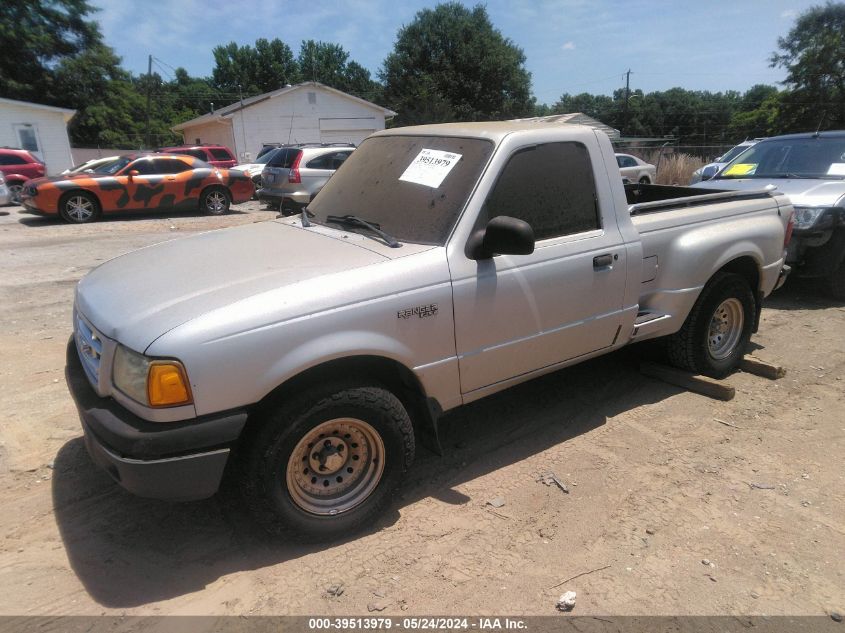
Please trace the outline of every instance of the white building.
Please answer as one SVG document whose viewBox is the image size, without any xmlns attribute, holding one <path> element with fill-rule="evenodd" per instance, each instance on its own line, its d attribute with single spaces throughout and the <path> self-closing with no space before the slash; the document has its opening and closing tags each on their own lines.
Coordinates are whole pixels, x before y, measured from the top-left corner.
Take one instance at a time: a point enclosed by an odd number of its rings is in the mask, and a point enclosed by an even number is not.
<svg viewBox="0 0 845 633">
<path fill-rule="evenodd" d="M 70 144 L 66 125 L 75 114 L 75 110 L 56 107 L 22 101 L 0 98 L 0 146 L 12 147 L 28 150 L 45 162 L 48 174 L 58 173 L 73 166 Z"/>
<path fill-rule="evenodd" d="M 219 144 L 230 147 L 241 161 L 254 157 L 265 143 L 317 143 L 350 142 L 357 145 L 367 136 L 385 127 L 385 120 L 393 117 L 396 113 L 373 103 L 316 82 L 307 82 L 249 98 L 172 127 L 173 131 L 183 134 L 185 144 Z"/>
</svg>

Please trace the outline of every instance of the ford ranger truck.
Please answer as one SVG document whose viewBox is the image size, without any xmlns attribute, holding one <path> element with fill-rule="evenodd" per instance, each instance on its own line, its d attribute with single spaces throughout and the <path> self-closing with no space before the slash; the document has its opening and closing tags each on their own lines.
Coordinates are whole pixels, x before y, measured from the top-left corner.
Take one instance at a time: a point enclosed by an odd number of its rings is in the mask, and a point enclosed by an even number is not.
<svg viewBox="0 0 845 633">
<path fill-rule="evenodd" d="M 786 135 L 763 140 L 737 157 L 711 180 L 696 186 L 724 190 L 752 190 L 771 185 L 788 196 L 795 208 L 794 230 L 787 255 L 787 263 L 793 270 L 792 276 L 809 279 L 819 279 L 832 297 L 838 300 L 845 300 L 845 131 L 823 132 Z"/>
<path fill-rule="evenodd" d="M 737 366 L 758 323 L 762 300 L 783 281 L 786 231 L 794 210 L 785 196 L 767 191 L 725 192 L 636 184 L 623 187 L 609 137 L 592 128 L 527 121 L 430 125 L 381 131 L 366 139 L 300 215 L 210 232 L 152 246 L 116 258 L 92 270 L 77 285 L 66 375 L 80 412 L 86 445 L 93 460 L 129 491 L 145 497 L 188 500 L 213 496 L 224 476 L 235 477 L 251 511 L 269 530 L 303 539 L 335 539 L 371 522 L 387 504 L 412 462 L 418 440 L 436 439 L 437 419 L 444 412 L 528 380 L 639 341 L 665 337 L 672 363 L 695 372 L 721 377 Z"/>
</svg>

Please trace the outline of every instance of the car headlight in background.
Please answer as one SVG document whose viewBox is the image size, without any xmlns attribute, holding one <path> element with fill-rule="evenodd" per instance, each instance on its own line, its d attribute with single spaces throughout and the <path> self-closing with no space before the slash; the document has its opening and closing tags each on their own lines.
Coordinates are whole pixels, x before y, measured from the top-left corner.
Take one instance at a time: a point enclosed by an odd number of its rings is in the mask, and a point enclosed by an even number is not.
<svg viewBox="0 0 845 633">
<path fill-rule="evenodd" d="M 690 184 L 695 184 L 701 181 L 702 179 L 702 172 L 703 168 L 699 168 L 693 172 L 691 177 Z"/>
<path fill-rule="evenodd" d="M 116 351 L 113 366 L 113 383 L 123 393 L 140 404 L 152 407 L 166 407 L 190 404 L 193 401 L 187 376 L 184 367 L 179 361 L 167 359 L 152 359 L 120 345 Z"/>
<path fill-rule="evenodd" d="M 823 207 L 795 207 L 795 228 L 800 229 L 807 229 L 812 227 L 817 222 L 819 218 L 829 208 Z"/>
</svg>

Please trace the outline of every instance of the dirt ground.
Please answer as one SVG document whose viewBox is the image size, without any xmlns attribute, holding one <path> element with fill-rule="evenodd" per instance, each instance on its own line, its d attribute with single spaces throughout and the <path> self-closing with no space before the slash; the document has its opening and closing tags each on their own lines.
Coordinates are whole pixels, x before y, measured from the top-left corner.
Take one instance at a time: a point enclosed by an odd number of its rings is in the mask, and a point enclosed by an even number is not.
<svg viewBox="0 0 845 633">
<path fill-rule="evenodd" d="M 371 531 L 325 547 L 275 541 L 251 524 L 231 491 L 202 502 L 174 504 L 134 498 L 94 467 L 83 448 L 78 417 L 63 380 L 65 346 L 70 334 L 74 284 L 93 266 L 124 251 L 208 229 L 266 220 L 275 215 L 250 202 L 225 218 L 141 216 L 77 227 L 22 214 L 14 207 L 0 210 L 0 334 L 0 614 L 369 614 L 464 614 L 554 615 L 556 599 L 566 590 L 577 591 L 575 614 L 821 614 L 845 610 L 845 308 L 794 282 L 768 300 L 755 342 L 757 356 L 786 366 L 788 375 L 777 382 L 738 372 L 726 381 L 738 390 L 732 402 L 714 401 L 642 376 L 637 370 L 640 352 L 633 348 L 550 375 L 448 414 L 442 425 L 447 453 L 442 459 L 422 449 L 394 507 Z M 568 494 L 537 479 L 550 470 L 569 486 Z M 485 503 L 497 496 L 506 502 L 497 509 Z M 326 590 L 341 583 L 344 589 L 337 597 Z"/>
</svg>

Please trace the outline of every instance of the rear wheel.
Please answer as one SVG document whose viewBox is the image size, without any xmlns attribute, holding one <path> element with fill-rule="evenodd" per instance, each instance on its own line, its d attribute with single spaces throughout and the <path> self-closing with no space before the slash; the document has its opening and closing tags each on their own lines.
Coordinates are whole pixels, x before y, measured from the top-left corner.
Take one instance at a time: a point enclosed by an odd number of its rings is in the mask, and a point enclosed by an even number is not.
<svg viewBox="0 0 845 633">
<path fill-rule="evenodd" d="M 66 221 L 72 223 L 86 223 L 94 221 L 100 216 L 100 209 L 98 201 L 92 194 L 81 191 L 76 191 L 65 195 L 60 201 L 59 206 L 60 216 Z"/>
<path fill-rule="evenodd" d="M 735 369 L 744 355 L 750 339 L 754 321 L 756 303 L 751 289 L 746 279 L 734 273 L 717 273 L 705 287 L 681 329 L 669 337 L 667 348 L 670 361 L 676 366 L 697 373 L 715 377 L 723 377 Z"/>
<path fill-rule="evenodd" d="M 231 202 L 228 192 L 223 187 L 211 187 L 203 191 L 200 200 L 200 209 L 205 212 L 211 215 L 221 215 L 226 214 L 229 210 Z"/>
<path fill-rule="evenodd" d="M 651 182 L 649 177 L 648 176 L 644 176 L 639 179 L 639 183 L 642 184 L 650 184 Z"/>
<path fill-rule="evenodd" d="M 414 456 L 414 436 L 408 413 L 395 395 L 380 386 L 339 386 L 306 392 L 270 413 L 240 459 L 242 483 L 249 507 L 260 523 L 273 534 L 292 533 L 304 540 L 326 540 L 344 536 L 372 522 L 389 502 L 392 494 L 401 481 Z"/>
</svg>

